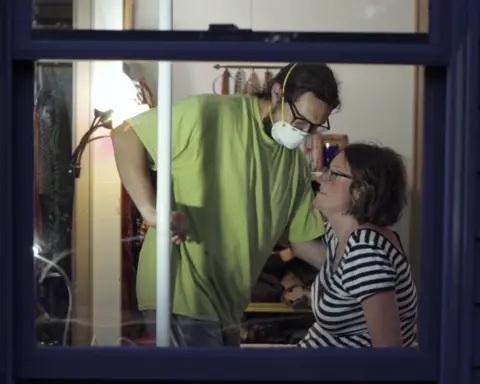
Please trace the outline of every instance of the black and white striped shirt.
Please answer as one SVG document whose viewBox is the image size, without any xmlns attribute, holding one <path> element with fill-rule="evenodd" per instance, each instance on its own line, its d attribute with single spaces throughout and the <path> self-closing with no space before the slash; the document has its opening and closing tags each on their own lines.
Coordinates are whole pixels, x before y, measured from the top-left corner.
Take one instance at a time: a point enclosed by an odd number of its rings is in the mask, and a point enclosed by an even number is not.
<svg viewBox="0 0 480 384">
<path fill-rule="evenodd" d="M 403 345 L 410 346 L 416 341 L 417 295 L 409 264 L 402 252 L 380 233 L 368 228 L 357 229 L 349 237 L 343 257 L 337 268 L 333 270 L 335 251 L 338 241 L 330 225 L 326 224 L 325 238 L 327 251 L 326 259 L 312 287 L 312 308 L 316 320 L 306 336 L 297 346 L 306 348 L 327 347 L 371 347 L 371 341 L 361 304 L 364 299 L 381 292 L 395 290 L 399 310 Z"/>
</svg>

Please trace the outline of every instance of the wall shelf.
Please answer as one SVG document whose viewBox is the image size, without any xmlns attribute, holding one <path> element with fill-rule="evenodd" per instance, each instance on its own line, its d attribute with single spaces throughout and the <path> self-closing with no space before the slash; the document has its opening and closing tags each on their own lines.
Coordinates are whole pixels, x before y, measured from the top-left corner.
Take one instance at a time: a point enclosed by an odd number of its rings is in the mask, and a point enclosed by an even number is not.
<svg viewBox="0 0 480 384">
<path fill-rule="evenodd" d="M 249 304 L 245 311 L 247 313 L 311 313 L 311 309 L 307 308 L 303 309 L 295 309 L 283 303 L 274 303 L 258 302 Z"/>
</svg>

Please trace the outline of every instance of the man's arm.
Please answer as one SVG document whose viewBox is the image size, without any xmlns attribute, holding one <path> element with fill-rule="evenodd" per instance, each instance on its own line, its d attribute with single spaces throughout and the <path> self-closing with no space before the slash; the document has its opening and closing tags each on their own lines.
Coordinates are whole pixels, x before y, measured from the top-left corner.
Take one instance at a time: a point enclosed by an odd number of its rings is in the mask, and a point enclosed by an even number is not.
<svg viewBox="0 0 480 384">
<path fill-rule="evenodd" d="M 149 166 L 143 144 L 133 130 L 127 121 L 113 131 L 111 135 L 114 149 L 114 153 L 117 167 L 122 183 L 126 189 L 142 216 L 149 226 L 156 226 L 156 200 L 155 191 L 150 179 L 149 170 Z M 172 241 L 178 244 L 185 240 L 188 232 L 188 223 L 186 217 L 180 212 L 171 212 L 171 237 Z"/>
<path fill-rule="evenodd" d="M 286 232 L 289 241 L 292 245 L 292 249 L 295 256 L 318 268 L 322 266 L 325 259 L 325 244 L 322 238 L 325 232 L 325 228 L 323 220 L 319 212 L 312 207 L 312 202 L 314 198 L 313 190 L 311 188 L 310 174 L 309 169 L 305 171 L 303 186 L 299 188 L 298 195 L 296 199 L 296 208 L 293 214 Z"/>
<path fill-rule="evenodd" d="M 122 183 L 132 199 L 141 214 L 148 224 L 155 225 L 156 219 L 156 200 L 155 191 L 150 179 L 148 163 L 144 146 L 128 121 L 115 128 L 111 133 L 111 137 L 113 145 L 116 164 Z"/>
</svg>

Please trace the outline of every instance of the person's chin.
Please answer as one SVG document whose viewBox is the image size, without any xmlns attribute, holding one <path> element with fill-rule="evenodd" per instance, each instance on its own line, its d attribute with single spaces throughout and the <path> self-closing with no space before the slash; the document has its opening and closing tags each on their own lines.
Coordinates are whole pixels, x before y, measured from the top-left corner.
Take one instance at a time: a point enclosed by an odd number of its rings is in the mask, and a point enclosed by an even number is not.
<svg viewBox="0 0 480 384">
<path fill-rule="evenodd" d="M 312 201 L 312 205 L 315 209 L 320 210 L 321 208 L 321 202 L 324 197 L 324 194 L 320 192 L 317 192 L 317 193 L 314 200 Z"/>
</svg>

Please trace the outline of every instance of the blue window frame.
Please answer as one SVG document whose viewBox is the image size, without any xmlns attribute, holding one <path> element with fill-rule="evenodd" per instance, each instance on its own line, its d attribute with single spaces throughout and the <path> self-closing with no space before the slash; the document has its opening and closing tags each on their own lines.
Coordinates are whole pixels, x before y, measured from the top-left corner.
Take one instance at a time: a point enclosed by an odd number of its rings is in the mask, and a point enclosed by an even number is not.
<svg viewBox="0 0 480 384">
<path fill-rule="evenodd" d="M 56 31 L 52 33 L 31 30 L 31 0 L 1 0 L 0 5 L 0 80 L 2 128 L 0 175 L 3 187 L 0 201 L 4 224 L 1 231 L 0 322 L 0 373 L 5 382 L 18 378 L 73 378 L 194 379 L 198 380 L 227 379 L 315 380 L 416 381 L 439 380 L 443 383 L 469 383 L 472 342 L 472 326 L 467 304 L 472 298 L 475 228 L 475 218 L 470 208 L 474 202 L 478 163 L 470 161 L 478 151 L 474 144 L 479 142 L 478 119 L 478 0 L 430 0 L 430 34 L 299 34 L 295 41 L 270 44 L 261 41 L 265 36 L 254 33 L 225 37 L 194 32 L 82 31 Z M 414 64 L 426 66 L 424 143 L 422 287 L 419 318 L 420 348 L 396 350 L 216 350 L 129 348 L 36 348 L 34 340 L 33 263 L 31 255 L 33 204 L 30 193 L 33 189 L 33 123 L 30 112 L 33 102 L 33 60 L 52 58 L 78 60 L 120 59 L 284 62 L 288 61 L 389 64 Z M 296 367 L 282 372 L 277 367 Z"/>
</svg>

